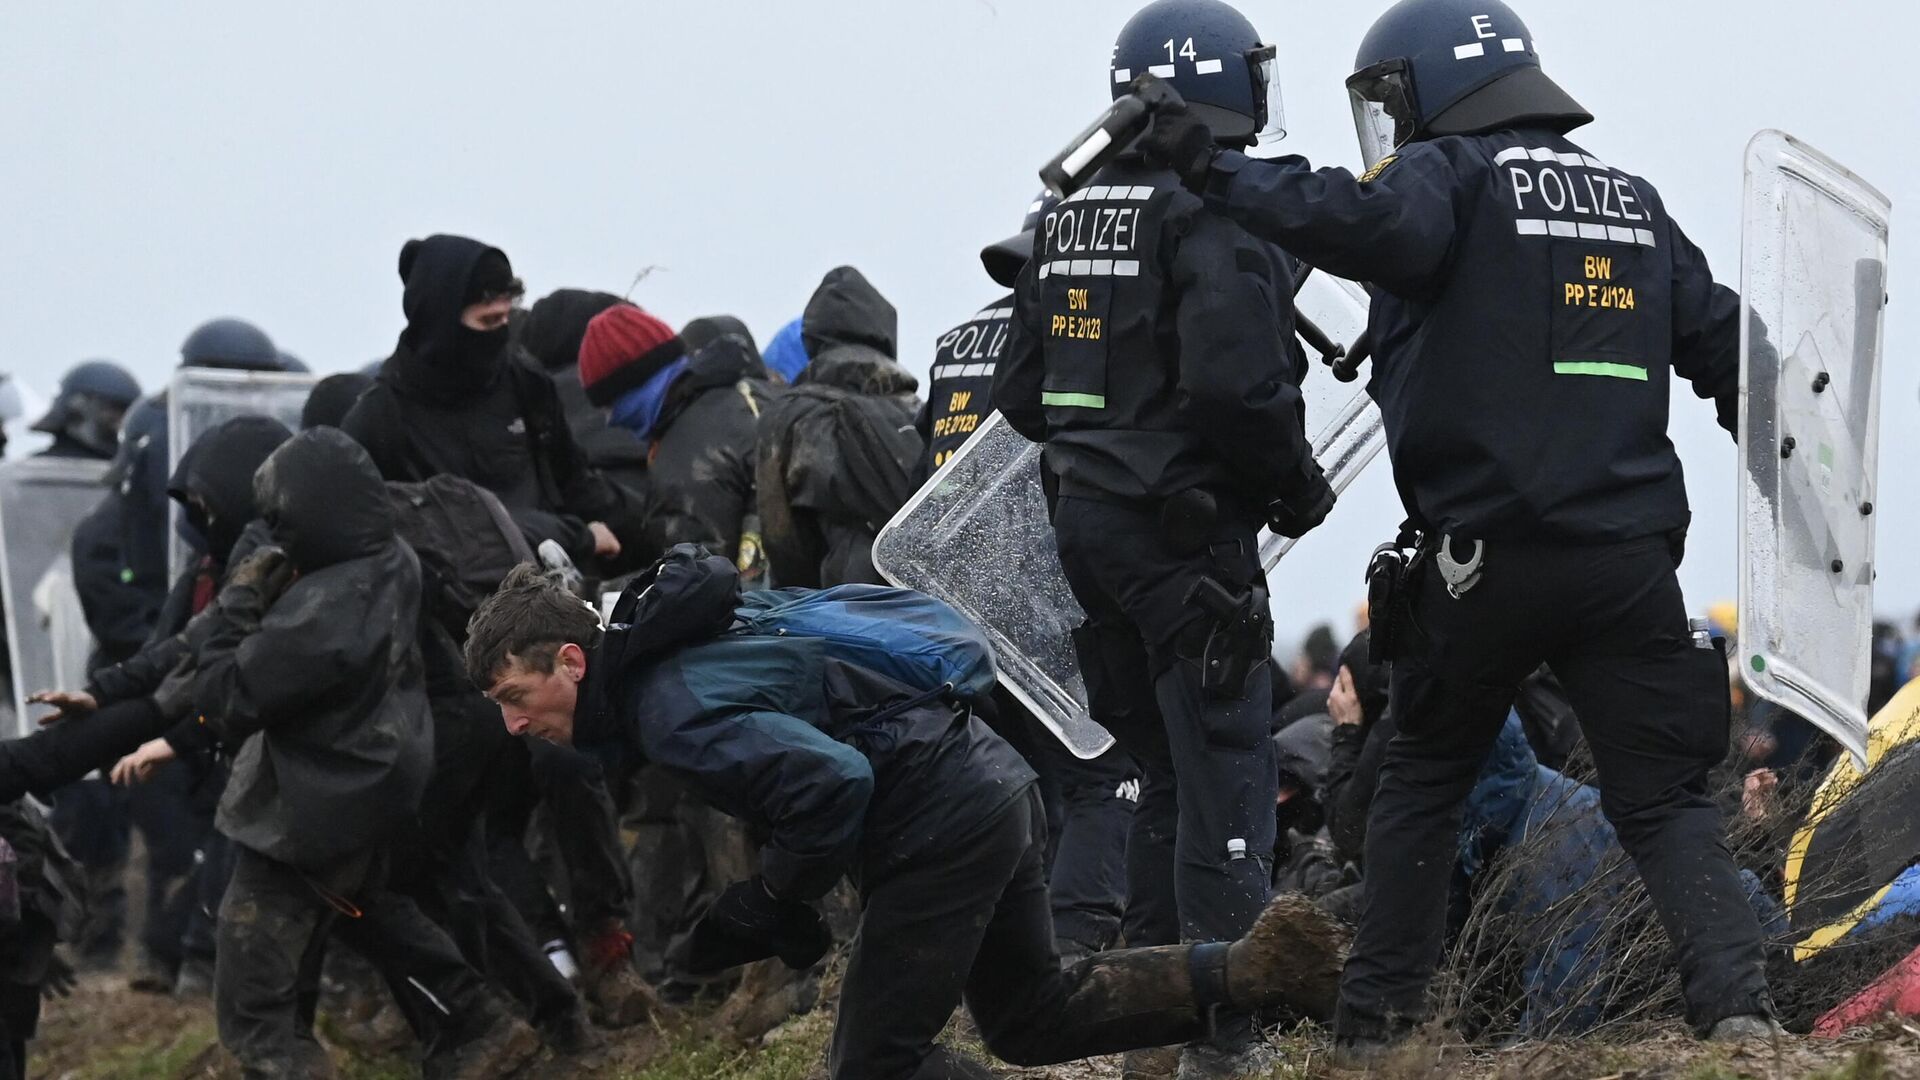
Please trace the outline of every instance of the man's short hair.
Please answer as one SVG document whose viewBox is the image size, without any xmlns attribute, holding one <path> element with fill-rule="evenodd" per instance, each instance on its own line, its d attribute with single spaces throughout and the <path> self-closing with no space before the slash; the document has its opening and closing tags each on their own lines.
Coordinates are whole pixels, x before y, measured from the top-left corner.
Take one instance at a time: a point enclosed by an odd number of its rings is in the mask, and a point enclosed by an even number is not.
<svg viewBox="0 0 1920 1080">
<path fill-rule="evenodd" d="M 532 563 L 524 563 L 511 570 L 496 593 L 483 602 L 470 619 L 464 657 L 469 677 L 481 690 L 489 689 L 515 657 L 536 671 L 551 673 L 557 648 L 570 642 L 591 649 L 601 632 L 597 615 L 555 578 Z"/>
</svg>

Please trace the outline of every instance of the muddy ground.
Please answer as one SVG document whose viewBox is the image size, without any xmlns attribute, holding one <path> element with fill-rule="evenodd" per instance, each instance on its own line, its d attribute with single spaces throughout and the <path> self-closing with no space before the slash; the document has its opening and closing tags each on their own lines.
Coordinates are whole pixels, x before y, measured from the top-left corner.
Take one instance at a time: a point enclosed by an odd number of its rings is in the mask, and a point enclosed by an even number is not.
<svg viewBox="0 0 1920 1080">
<path fill-rule="evenodd" d="M 1492 1052 L 1428 1045 L 1411 1051 L 1378 1074 L 1393 1080 L 1460 1077 L 1464 1080 L 1515 1080 L 1532 1077 L 1565 1077 L 1581 1080 L 1780 1080 L 1813 1076 L 1830 1080 L 1920 1080 L 1920 1024 L 1889 1021 L 1879 1029 L 1842 1042 L 1788 1039 L 1778 1048 L 1729 1051 L 1701 1046 L 1677 1031 L 1652 1031 L 1629 1041 L 1592 1041 L 1526 1045 Z M 118 976 L 88 974 L 72 997 L 47 1004 L 39 1038 L 30 1049 L 30 1076 L 55 1080 L 237 1080 L 238 1070 L 218 1047 L 210 1005 L 130 992 Z M 521 1076 L 570 1080 L 589 1077 L 629 1080 L 824 1080 L 824 1050 L 831 1014 L 818 1010 L 784 1025 L 749 1048 L 717 1037 L 707 1016 L 684 1016 L 662 1025 L 611 1033 L 609 1051 L 592 1063 L 539 1059 Z M 341 1036 L 333 1019 L 323 1016 L 322 1028 L 344 1080 L 396 1080 L 419 1075 L 404 1053 L 358 1051 Z M 1327 1067 L 1325 1035 L 1309 1030 L 1276 1037 L 1284 1062 L 1273 1076 L 1290 1080 L 1352 1076 Z M 1020 1080 L 1119 1080 L 1118 1061 L 1107 1059 L 1041 1069 L 1001 1071 Z M 957 1024 L 950 1041 L 974 1054 L 982 1052 Z"/>
</svg>

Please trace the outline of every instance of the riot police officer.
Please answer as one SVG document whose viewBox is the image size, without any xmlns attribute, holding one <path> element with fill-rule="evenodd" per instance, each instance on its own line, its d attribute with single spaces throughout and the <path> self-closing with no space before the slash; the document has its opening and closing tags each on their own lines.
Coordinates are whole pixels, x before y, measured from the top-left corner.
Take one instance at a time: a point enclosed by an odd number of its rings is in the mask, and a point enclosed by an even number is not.
<svg viewBox="0 0 1920 1080">
<path fill-rule="evenodd" d="M 1124 872 L 1128 834 L 1139 789 L 1138 771 L 1124 749 L 1116 745 L 1089 761 L 1073 756 L 1005 687 L 995 690 L 990 726 L 1017 749 L 1039 776 L 1050 841 L 1047 870 L 1055 940 L 1064 960 L 1072 961 L 1116 943 L 1125 906 Z M 939 337 L 929 375 L 927 397 L 915 421 L 926 447 L 922 467 L 922 482 L 955 454 L 993 413 L 992 385 L 995 367 L 1009 340 L 1015 299 L 1011 293 L 996 300 Z M 1057 200 L 1043 191 L 1028 206 L 1019 233 L 984 247 L 979 256 L 989 278 L 1011 290 L 1032 253 L 1038 225 Z"/>
<path fill-rule="evenodd" d="M 1729 735 L 1727 668 L 1716 649 L 1693 640 L 1675 572 L 1690 515 L 1680 464 L 1666 434 L 1669 382 L 1676 373 L 1713 401 L 1729 431 L 1736 422 L 1741 302 L 1720 285 L 1648 181 L 1605 163 L 1566 137 L 1592 117 L 1542 71 L 1531 32 L 1498 0 L 1402 0 L 1369 30 L 1348 83 L 1368 170 L 1313 169 L 1299 158 L 1262 162 L 1211 146 L 1204 115 L 1162 114 L 1144 142 L 1217 212 L 1329 271 L 1371 284 L 1374 369 L 1369 388 L 1383 411 L 1396 481 L 1421 550 L 1403 584 L 1411 617 L 1400 619 L 1391 699 L 1402 726 L 1384 761 L 1369 824 L 1364 919 L 1344 979 L 1337 1035 L 1349 1061 L 1379 1054 L 1425 1013 L 1425 994 L 1441 945 L 1447 884 L 1460 809 L 1523 677 L 1544 660 L 1565 683 L 1593 751 L 1604 806 L 1677 948 L 1690 1021 L 1702 1034 L 1739 1039 L 1772 1031 L 1759 929 L 1741 890 L 1706 783 Z"/>
<path fill-rule="evenodd" d="M 112 459 L 117 451 L 119 431 L 126 413 L 142 394 L 138 383 L 126 369 L 108 360 L 90 360 L 77 365 L 63 376 L 56 399 L 46 414 L 34 423 L 31 430 L 53 435 L 53 444 L 44 451 L 43 456 Z"/>
<path fill-rule="evenodd" d="M 1135 945 L 1236 936 L 1258 913 L 1269 889 L 1276 779 L 1269 728 L 1271 620 L 1254 537 L 1268 518 L 1294 536 L 1322 521 L 1334 501 L 1304 433 L 1299 383 L 1307 362 L 1293 338 L 1293 258 L 1203 207 L 1170 170 L 1124 154 L 1044 215 L 1016 292 L 1013 334 L 994 378 L 994 403 L 1020 433 L 1045 445 L 1043 460 L 1057 493 L 1052 519 L 1065 575 L 1087 616 L 1074 641 L 1092 712 L 1136 758 L 1145 775 L 1133 833 L 1174 836 L 1172 866 L 1131 853 L 1130 903 L 1160 909 Z M 1240 13 L 1218 0 L 1160 0 L 1139 11 L 1118 36 L 1110 85 L 1123 94 L 1136 73 L 1151 71 L 1172 83 L 1223 146 L 1244 147 L 1279 132 L 1268 94 L 1274 52 Z M 1186 1048 L 1180 1075 L 1236 1075 L 1259 1064 L 1246 1017 L 1219 1017 L 1213 1040 Z"/>
</svg>

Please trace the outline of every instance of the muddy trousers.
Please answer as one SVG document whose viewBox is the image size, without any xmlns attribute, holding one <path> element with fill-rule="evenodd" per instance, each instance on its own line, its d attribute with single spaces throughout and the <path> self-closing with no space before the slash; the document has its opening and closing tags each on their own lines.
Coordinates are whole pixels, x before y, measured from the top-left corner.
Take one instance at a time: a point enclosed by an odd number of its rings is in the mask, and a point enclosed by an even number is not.
<svg viewBox="0 0 1920 1080">
<path fill-rule="evenodd" d="M 634 887 L 606 777 L 597 762 L 572 748 L 539 741 L 528 742 L 527 768 L 516 789 L 497 798 L 490 809 L 487 830 L 493 877 L 542 941 L 566 937 L 569 926 L 580 938 L 594 933 L 610 919 L 625 919 L 634 897 Z M 536 801 L 541 811 L 543 842 L 550 844 L 564 870 L 563 880 L 551 881 L 527 851 L 528 824 L 535 820 Z M 563 921 L 555 901 L 556 891 L 567 912 Z"/>
<path fill-rule="evenodd" d="M 1603 810 L 1644 882 L 1653 905 L 1677 951 L 1689 1022 L 1702 1029 L 1729 1015 L 1771 1012 L 1760 930 L 1725 842 L 1720 811 L 1707 795 L 1709 771 L 1727 754 L 1730 716 L 1727 666 L 1718 649 L 1694 647 L 1669 543 L 1660 536 L 1635 541 L 1582 547 L 1487 543 L 1483 580 L 1456 600 L 1431 568 L 1412 586 L 1413 640 L 1399 643 L 1390 692 L 1399 728 L 1387 747 L 1368 821 L 1362 917 L 1342 984 L 1336 1027 L 1342 1038 L 1387 1038 L 1429 1014 L 1425 993 L 1441 952 L 1462 807 L 1507 716 L 1520 681 L 1544 661 L 1563 682 L 1593 755 Z"/>
<path fill-rule="evenodd" d="M 233 873 L 220 911 L 215 981 L 215 1011 L 221 1043 L 236 1057 L 248 1079 L 332 1076 L 325 1053 L 312 1032 L 321 964 L 330 934 L 362 954 L 380 970 L 398 999 L 420 999 L 444 1021 L 439 1033 L 420 1032 L 430 1054 L 500 1016 L 487 990 L 442 929 L 426 918 L 410 900 L 384 889 L 382 857 L 370 853 L 348 859 L 323 871 L 303 871 L 237 845 Z"/>
<path fill-rule="evenodd" d="M 979 832 L 957 843 L 941 846 L 862 889 L 863 911 L 844 983 L 829 1055 L 833 1080 L 908 1080 L 919 1074 L 955 1007 L 965 1001 L 993 1053 L 1022 1066 L 1048 1064 L 1140 1047 L 1184 1043 L 1205 1034 L 1205 1020 L 1192 1001 L 1185 948 L 1118 950 L 1096 955 L 1063 972 L 1059 967 L 1046 884 L 1044 815 L 1038 795 L 1032 788 Z"/>
</svg>

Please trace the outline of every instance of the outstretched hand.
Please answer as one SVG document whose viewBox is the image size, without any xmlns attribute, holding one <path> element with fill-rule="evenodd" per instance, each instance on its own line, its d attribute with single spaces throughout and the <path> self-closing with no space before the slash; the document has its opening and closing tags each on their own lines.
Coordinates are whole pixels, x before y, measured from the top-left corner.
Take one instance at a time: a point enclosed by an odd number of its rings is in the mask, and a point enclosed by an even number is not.
<svg viewBox="0 0 1920 1080">
<path fill-rule="evenodd" d="M 150 740 L 132 753 L 122 758 L 111 770 L 110 779 L 115 785 L 128 786 L 147 781 L 157 766 L 175 758 L 172 746 L 163 738 Z"/>
<path fill-rule="evenodd" d="M 91 693 L 83 691 L 42 690 L 28 697 L 28 703 L 49 705 L 59 711 L 38 717 L 37 722 L 40 726 L 46 726 L 66 718 L 84 715 L 98 710 L 98 702 Z"/>
</svg>

